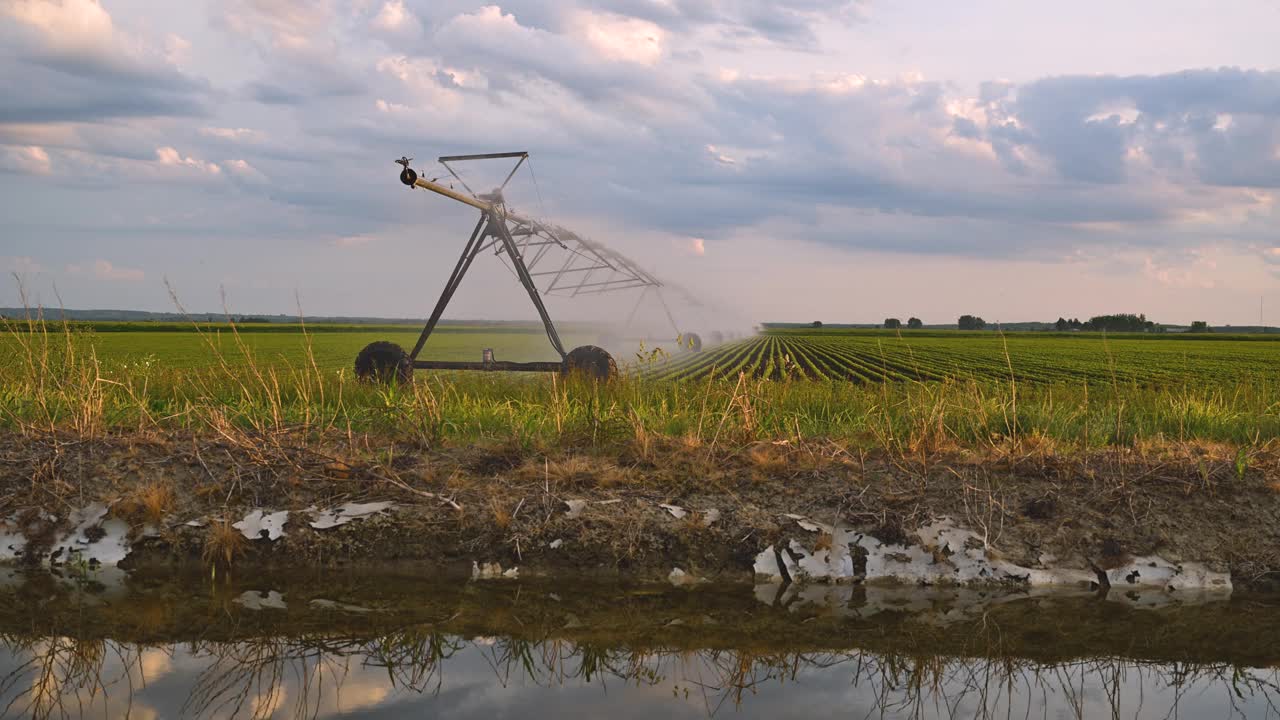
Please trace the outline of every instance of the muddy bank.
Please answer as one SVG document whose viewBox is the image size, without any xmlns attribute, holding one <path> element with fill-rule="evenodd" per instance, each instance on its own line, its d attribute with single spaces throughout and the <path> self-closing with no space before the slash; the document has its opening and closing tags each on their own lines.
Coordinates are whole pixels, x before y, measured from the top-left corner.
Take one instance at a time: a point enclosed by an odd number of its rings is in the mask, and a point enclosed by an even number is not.
<svg viewBox="0 0 1280 720">
<path fill-rule="evenodd" d="M 617 576 L 693 585 L 706 580 L 841 584 L 888 581 L 942 585 L 957 583 L 1123 590 L 1153 587 L 1176 593 L 1271 587 L 1280 579 L 1280 460 L 1272 450 L 1241 457 L 1208 447 L 1169 446 L 1068 455 L 1033 449 L 909 456 L 853 454 L 825 442 L 709 447 L 653 442 L 611 451 L 549 451 L 505 445 L 482 448 L 426 448 L 368 439 L 263 437 L 253 443 L 192 436 L 115 436 L 93 439 L 8 434 L 0 437 L 0 559 L 14 566 L 70 565 L 94 571 L 191 564 L 199 567 L 397 565 L 458 577 Z"/>
</svg>

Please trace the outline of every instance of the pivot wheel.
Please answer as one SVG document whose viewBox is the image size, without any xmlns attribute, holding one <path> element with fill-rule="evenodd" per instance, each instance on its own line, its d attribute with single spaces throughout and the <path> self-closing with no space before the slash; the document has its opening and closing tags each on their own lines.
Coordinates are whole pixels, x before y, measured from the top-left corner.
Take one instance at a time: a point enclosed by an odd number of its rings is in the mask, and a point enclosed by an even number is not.
<svg viewBox="0 0 1280 720">
<path fill-rule="evenodd" d="M 700 352 L 702 349 L 702 340 L 698 334 L 690 332 L 682 335 L 680 343 L 681 348 L 693 352 Z"/>
<path fill-rule="evenodd" d="M 412 382 L 413 364 L 405 350 L 397 344 L 387 341 L 378 341 L 369 344 L 360 351 L 355 361 L 355 374 L 360 381 L 384 384 L 403 383 L 407 384 Z"/>
<path fill-rule="evenodd" d="M 576 347 L 566 355 L 562 368 L 562 375 L 579 375 L 602 381 L 606 381 L 615 378 L 619 373 L 614 359 L 607 351 L 600 347 L 592 345 Z"/>
</svg>

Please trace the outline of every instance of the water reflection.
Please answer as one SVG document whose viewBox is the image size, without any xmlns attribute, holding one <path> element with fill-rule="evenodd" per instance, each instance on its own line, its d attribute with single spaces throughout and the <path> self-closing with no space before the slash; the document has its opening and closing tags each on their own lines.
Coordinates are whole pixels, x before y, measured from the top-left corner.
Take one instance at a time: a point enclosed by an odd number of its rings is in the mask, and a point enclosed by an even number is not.
<svg viewBox="0 0 1280 720">
<path fill-rule="evenodd" d="M 583 590 L 574 601 L 542 588 L 508 585 L 457 592 L 431 605 L 430 621 L 416 615 L 393 592 L 341 598 L 350 610 L 293 601 L 308 591 L 298 586 L 281 591 L 285 608 L 251 610 L 200 588 L 138 588 L 104 604 L 101 593 L 76 606 L 70 597 L 57 597 L 45 615 L 5 615 L 0 621 L 0 718 L 276 718 L 444 716 L 455 717 L 852 717 L 856 718 L 1199 717 L 1280 718 L 1280 654 L 1273 603 L 1254 600 L 1150 611 L 1092 600 L 1004 599 L 945 630 L 924 611 L 877 611 L 875 619 L 851 619 L 730 599 L 751 596 L 751 588 L 706 593 L 649 589 Z"/>
</svg>

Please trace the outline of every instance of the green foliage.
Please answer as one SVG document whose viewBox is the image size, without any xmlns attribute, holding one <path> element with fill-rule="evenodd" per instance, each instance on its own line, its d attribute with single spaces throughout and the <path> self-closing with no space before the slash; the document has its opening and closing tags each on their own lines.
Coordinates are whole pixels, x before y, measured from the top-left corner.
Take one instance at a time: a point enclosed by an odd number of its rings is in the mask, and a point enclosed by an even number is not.
<svg viewBox="0 0 1280 720">
<path fill-rule="evenodd" d="M 60 333 L 12 329 L 0 335 L 0 427 L 56 429 L 85 434 L 150 426 L 230 433 L 237 428 L 262 432 L 366 432 L 433 443 L 510 442 L 529 447 L 605 445 L 628 441 L 641 433 L 723 442 L 822 436 L 872 448 L 932 441 L 979 447 L 1010 436 L 1038 436 L 1082 446 L 1129 445 L 1141 440 L 1205 440 L 1253 447 L 1280 435 L 1280 340 L 1232 339 L 1224 335 L 1187 338 L 1151 334 L 1128 336 L 966 333 L 923 330 L 909 335 L 883 331 L 794 330 L 773 332 L 699 353 L 672 354 L 641 347 L 621 381 L 602 385 L 565 380 L 553 374 L 423 372 L 411 387 L 367 387 L 353 382 L 350 368 L 356 352 L 372 339 L 389 339 L 410 346 L 418 333 L 193 333 Z M 477 336 L 466 332 L 441 332 L 427 346 L 433 357 L 478 358 L 480 349 L 510 342 L 498 357 L 540 358 L 551 352 L 540 335 Z M 1250 455 L 1237 456 L 1236 473 L 1246 472 Z"/>
<path fill-rule="evenodd" d="M 901 328 L 902 326 L 900 319 L 896 318 L 886 318 L 883 324 L 883 328 L 890 330 L 896 330 Z"/>
<path fill-rule="evenodd" d="M 912 317 L 908 319 L 907 327 L 908 329 L 917 330 L 923 328 L 923 324 L 922 320 L 916 317 Z"/>
<path fill-rule="evenodd" d="M 1280 375 L 1280 345 L 1273 340 L 1213 340 L 1154 334 L 1108 336 L 1085 334 L 1066 336 L 1026 333 L 1001 336 L 989 333 L 921 332 L 902 337 L 880 331 L 828 331 L 784 330 L 721 346 L 695 356 L 684 356 L 652 370 L 654 378 L 734 378 L 740 371 L 754 377 L 782 378 L 778 370 L 780 357 L 789 355 L 808 378 L 856 382 L 970 380 L 1004 382 L 1011 378 L 1028 383 L 1105 384 L 1121 383 L 1135 387 L 1212 388 L 1239 383 L 1271 382 Z"/>
<path fill-rule="evenodd" d="M 987 324 L 981 317 L 970 315 L 962 315 L 958 320 L 958 326 L 960 330 L 983 330 Z"/>
</svg>

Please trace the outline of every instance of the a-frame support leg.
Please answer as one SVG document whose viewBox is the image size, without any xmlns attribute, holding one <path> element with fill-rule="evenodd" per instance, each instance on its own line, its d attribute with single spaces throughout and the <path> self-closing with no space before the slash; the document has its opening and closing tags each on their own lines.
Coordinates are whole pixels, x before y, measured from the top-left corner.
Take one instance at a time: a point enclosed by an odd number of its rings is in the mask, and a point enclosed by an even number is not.
<svg viewBox="0 0 1280 720">
<path fill-rule="evenodd" d="M 495 222 L 491 223 L 491 232 L 499 238 L 510 258 L 517 272 L 518 277 L 528 293 L 543 322 L 548 338 L 563 361 L 567 356 L 553 323 L 519 251 L 503 219 L 495 217 Z"/>
<path fill-rule="evenodd" d="M 410 355 L 410 360 L 415 360 L 439 321 L 447 305 L 456 291 L 463 277 L 480 250 L 484 239 L 489 233 L 484 231 L 489 218 L 486 214 L 481 216 L 466 246 L 435 307 Z"/>
</svg>

